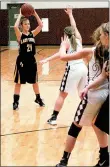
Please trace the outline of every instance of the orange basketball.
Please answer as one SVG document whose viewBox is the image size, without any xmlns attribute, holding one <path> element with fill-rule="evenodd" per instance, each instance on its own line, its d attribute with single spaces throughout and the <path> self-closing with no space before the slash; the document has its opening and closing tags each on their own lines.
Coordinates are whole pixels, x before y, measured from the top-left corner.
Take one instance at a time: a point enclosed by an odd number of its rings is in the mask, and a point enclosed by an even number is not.
<svg viewBox="0 0 110 167">
<path fill-rule="evenodd" d="M 34 11 L 34 9 L 32 5 L 26 3 L 22 5 L 21 8 L 21 12 L 23 16 L 27 17 L 33 15 Z"/>
</svg>

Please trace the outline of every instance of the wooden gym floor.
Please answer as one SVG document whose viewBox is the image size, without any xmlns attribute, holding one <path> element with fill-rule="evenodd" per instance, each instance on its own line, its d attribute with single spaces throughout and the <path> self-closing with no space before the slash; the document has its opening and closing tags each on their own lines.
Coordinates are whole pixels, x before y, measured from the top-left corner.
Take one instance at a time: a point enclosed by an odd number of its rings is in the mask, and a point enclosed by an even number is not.
<svg viewBox="0 0 110 167">
<path fill-rule="evenodd" d="M 17 49 L 9 49 L 1 52 L 1 166 L 54 166 L 58 163 L 62 156 L 64 150 L 66 137 L 67 137 L 68 129 L 73 119 L 79 100 L 77 93 L 78 92 L 74 92 L 74 97 L 68 96 L 60 113 L 58 119 L 58 125 L 54 126 L 48 125 L 46 122 L 52 113 L 56 98 L 57 98 L 60 84 L 65 67 L 65 63 L 59 60 L 55 60 L 49 64 L 50 66 L 50 71 L 49 75 L 45 76 L 42 75 L 42 66 L 38 63 L 39 83 L 41 95 L 45 102 L 46 107 L 42 108 L 34 104 L 35 96 L 31 85 L 27 84 L 22 86 L 21 91 L 20 103 L 18 111 L 12 111 L 13 93 L 14 89 L 13 74 L 16 58 L 18 54 Z M 98 152 L 98 142 L 92 127 L 84 127 L 82 131 L 79 136 L 74 149 L 71 155 L 68 166 L 93 166 L 97 162 Z M 51 55 L 57 51 L 58 47 L 41 46 L 37 48 L 37 53 L 36 58 L 38 62 L 43 58 Z"/>
</svg>

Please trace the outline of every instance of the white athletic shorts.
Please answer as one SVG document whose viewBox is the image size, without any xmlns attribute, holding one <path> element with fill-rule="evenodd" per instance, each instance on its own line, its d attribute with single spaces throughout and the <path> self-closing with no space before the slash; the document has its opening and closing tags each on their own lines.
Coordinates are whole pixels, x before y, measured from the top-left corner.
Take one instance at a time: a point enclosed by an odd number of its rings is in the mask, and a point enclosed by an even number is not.
<svg viewBox="0 0 110 167">
<path fill-rule="evenodd" d="M 65 92 L 69 94 L 74 95 L 74 92 L 77 88 L 79 94 L 81 90 L 85 87 L 87 80 L 87 76 L 88 70 L 86 66 L 83 62 L 75 64 L 74 63 L 74 67 L 73 65 L 71 69 L 71 66 L 66 66 L 65 72 L 63 78 L 61 82 L 60 91 Z"/>
</svg>

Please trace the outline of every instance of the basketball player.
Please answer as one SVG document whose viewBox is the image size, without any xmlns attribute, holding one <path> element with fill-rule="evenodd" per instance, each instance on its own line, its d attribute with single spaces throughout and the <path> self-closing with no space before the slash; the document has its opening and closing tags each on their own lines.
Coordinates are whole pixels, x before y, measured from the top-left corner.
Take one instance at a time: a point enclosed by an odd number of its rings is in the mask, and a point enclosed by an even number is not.
<svg viewBox="0 0 110 167">
<path fill-rule="evenodd" d="M 96 166 L 101 166 L 109 164 L 109 160 L 108 145 L 108 135 L 106 134 L 109 134 L 109 95 L 108 95 L 106 100 L 103 104 L 98 114 L 98 116 L 97 116 L 94 124 L 93 127 L 96 133 L 100 148 L 99 153 L 100 153 L 99 160 Z M 96 80 L 90 84 L 85 88 L 84 89 L 83 91 L 82 89 L 80 96 L 82 100 L 86 95 L 87 95 L 89 90 L 92 89 L 94 89 L 102 84 L 105 80 L 107 77 L 109 80 L 109 63 L 108 60 L 105 64 L 105 68 L 102 71 L 102 72 Z"/>
<path fill-rule="evenodd" d="M 15 110 L 18 108 L 19 102 L 20 92 L 21 84 L 25 84 L 27 82 L 33 85 L 33 89 L 35 93 L 36 96 L 35 103 L 37 103 L 41 106 L 44 106 L 44 104 L 40 96 L 38 82 L 37 68 L 37 64 L 34 55 L 36 54 L 35 47 L 35 38 L 34 38 L 41 30 L 43 26 L 42 22 L 35 10 L 33 15 L 34 15 L 38 23 L 38 25 L 35 30 L 31 31 L 30 30 L 30 23 L 28 19 L 24 17 L 25 18 L 21 18 L 22 16 L 21 11 L 20 9 L 20 13 L 15 23 L 14 28 L 18 43 L 19 43 L 19 55 L 17 58 L 16 62 L 15 71 L 14 73 L 15 77 L 14 82 L 16 83 L 15 86 L 14 95 L 13 110 Z M 20 24 L 20 28 L 19 26 Z"/>
<path fill-rule="evenodd" d="M 69 93 L 73 95 L 74 95 L 74 90 L 76 90 L 77 89 L 79 93 L 83 88 L 84 88 L 86 80 L 87 72 L 87 68 L 83 60 L 82 59 L 80 60 L 76 60 L 68 61 L 66 65 L 65 73 L 62 80 L 60 88 L 60 92 L 56 101 L 54 108 L 53 113 L 51 117 L 47 122 L 48 123 L 52 125 L 56 125 L 57 124 L 56 119 L 57 121 L 57 117 L 64 103 L 65 99 Z M 64 31 L 64 35 L 69 37 L 69 43 L 70 45 L 68 49 L 67 48 L 67 53 L 74 53 L 82 49 L 82 39 L 80 34 L 77 28 L 75 20 L 72 13 L 72 9 L 68 8 L 65 11 L 67 15 L 68 15 L 70 20 L 71 26 L 65 28 Z M 59 52 L 53 55 L 53 56 L 41 61 L 41 63 L 44 63 L 51 60 L 56 59 L 60 57 Z"/>
<path fill-rule="evenodd" d="M 62 158 L 59 164 L 55 166 L 60 167 L 66 167 L 68 163 L 68 162 L 71 152 L 73 149 L 78 136 L 82 128 L 82 126 L 88 126 L 92 125 L 93 121 L 99 110 L 102 105 L 106 99 L 108 95 L 108 81 L 107 79 L 100 85 L 99 89 L 97 89 L 89 90 L 87 96 L 82 99 L 78 107 L 75 115 L 74 122 L 72 123 L 68 133 L 65 150 Z M 105 23 L 101 25 L 100 34 L 100 40 L 102 45 L 97 45 L 96 48 L 86 48 L 76 53 L 68 54 L 66 54 L 66 49 L 68 46 L 68 41 L 65 37 L 62 41 L 60 51 L 60 56 L 62 60 L 66 61 L 71 60 L 75 60 L 79 59 L 84 58 L 88 61 L 88 78 L 87 80 L 88 84 L 92 82 L 100 75 L 104 65 L 104 63 L 108 58 L 109 60 L 109 54 L 104 54 L 105 51 L 108 50 L 109 46 L 109 24 L 107 23 Z M 101 165 L 105 166 L 103 165 L 107 166 L 108 164 L 107 160 Z M 99 133 L 100 133 L 101 136 L 101 130 Z"/>
</svg>

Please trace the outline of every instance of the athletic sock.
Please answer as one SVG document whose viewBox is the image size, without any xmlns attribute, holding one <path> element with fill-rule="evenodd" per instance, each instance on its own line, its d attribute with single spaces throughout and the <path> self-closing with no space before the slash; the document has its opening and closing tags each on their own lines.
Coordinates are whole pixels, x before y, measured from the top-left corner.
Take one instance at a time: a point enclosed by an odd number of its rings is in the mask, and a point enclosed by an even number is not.
<svg viewBox="0 0 110 167">
<path fill-rule="evenodd" d="M 55 116 L 57 119 L 57 117 L 59 113 L 58 111 L 54 110 L 52 116 Z"/>
<path fill-rule="evenodd" d="M 103 148 L 101 146 L 100 148 L 100 153 L 108 153 L 108 146 Z"/>
<path fill-rule="evenodd" d="M 36 94 L 36 100 L 37 100 L 41 99 L 40 94 Z"/>
<path fill-rule="evenodd" d="M 20 96 L 16 94 L 13 95 L 14 103 L 18 103 Z"/>
<path fill-rule="evenodd" d="M 108 145 L 107 147 L 101 148 L 100 149 L 99 153 L 100 151 L 100 160 L 102 161 L 106 159 L 108 159 L 109 154 L 108 151 Z"/>
<path fill-rule="evenodd" d="M 61 161 L 63 161 L 67 164 L 71 153 L 64 151 L 63 156 Z"/>
</svg>

